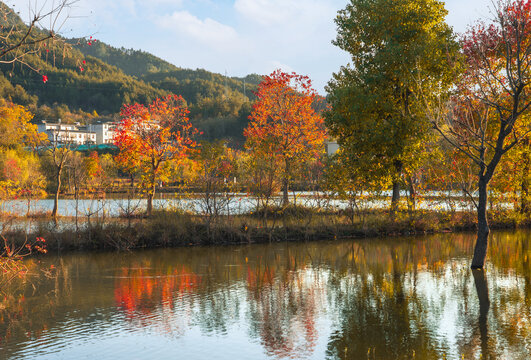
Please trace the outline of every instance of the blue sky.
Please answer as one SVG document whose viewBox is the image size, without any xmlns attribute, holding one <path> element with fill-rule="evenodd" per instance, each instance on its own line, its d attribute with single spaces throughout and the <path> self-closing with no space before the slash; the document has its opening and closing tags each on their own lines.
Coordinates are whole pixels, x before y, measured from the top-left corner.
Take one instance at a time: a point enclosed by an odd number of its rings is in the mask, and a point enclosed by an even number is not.
<svg viewBox="0 0 531 360">
<path fill-rule="evenodd" d="M 70 11 L 70 17 L 61 30 L 64 36 L 92 36 L 113 46 L 140 49 L 154 54 L 178 66 L 186 68 L 201 68 L 234 76 L 241 76 L 251 73 L 266 74 L 278 68 L 310 76 L 316 89 L 324 95 L 324 87 L 334 71 L 348 62 L 348 56 L 330 43 L 335 37 L 335 26 L 333 20 L 338 10 L 344 7 L 348 0 L 79 0 Z M 458 32 L 464 32 L 467 25 L 476 19 L 488 17 L 491 0 L 447 0 L 446 7 L 449 11 L 447 21 Z M 45 4 L 52 4 L 53 0 L 9 0 L 5 2 L 20 10 L 22 16 L 27 16 L 29 10 Z"/>
</svg>

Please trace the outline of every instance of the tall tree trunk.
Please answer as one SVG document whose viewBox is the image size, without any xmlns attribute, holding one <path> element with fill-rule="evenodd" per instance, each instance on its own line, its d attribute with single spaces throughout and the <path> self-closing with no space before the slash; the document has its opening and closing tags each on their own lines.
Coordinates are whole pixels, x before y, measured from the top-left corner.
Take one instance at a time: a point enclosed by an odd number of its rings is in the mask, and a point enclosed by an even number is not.
<svg viewBox="0 0 531 360">
<path fill-rule="evenodd" d="M 523 214 L 527 214 L 531 212 L 531 208 L 529 190 L 529 183 L 528 179 L 523 179 L 521 186 L 520 203 L 520 213 Z"/>
<path fill-rule="evenodd" d="M 392 188 L 391 211 L 391 215 L 393 218 L 398 210 L 398 209 L 400 198 L 400 178 L 403 166 L 401 161 L 400 160 L 396 160 L 394 161 L 395 173 L 395 177 L 392 184 Z"/>
<path fill-rule="evenodd" d="M 412 176 L 408 176 L 407 181 L 408 181 L 409 195 L 408 205 L 410 212 L 411 213 L 415 211 L 416 207 L 416 191 L 414 181 Z"/>
<path fill-rule="evenodd" d="M 155 195 L 156 189 L 157 179 L 156 174 L 157 174 L 160 163 L 157 163 L 155 158 L 152 157 L 151 162 L 151 170 L 152 172 L 150 176 L 150 189 L 148 190 L 147 205 L 146 214 L 149 218 L 152 214 L 153 204 L 153 199 Z"/>
<path fill-rule="evenodd" d="M 471 268 L 474 269 L 482 269 L 484 266 L 486 258 L 488 246 L 488 238 L 490 230 L 487 219 L 488 183 L 487 179 L 483 176 L 480 176 L 478 187 L 479 197 L 477 207 L 477 211 L 478 229 L 477 236 Z"/>
<path fill-rule="evenodd" d="M 155 193 L 156 189 L 156 185 L 157 184 L 153 183 L 151 188 L 148 192 L 147 199 L 147 205 L 146 214 L 149 218 L 152 214 L 153 204 L 153 200 Z"/>
<path fill-rule="evenodd" d="M 287 207 L 289 204 L 289 180 L 290 168 L 290 164 L 288 160 L 285 160 L 284 177 L 282 180 L 283 200 L 283 207 Z"/>
<path fill-rule="evenodd" d="M 520 191 L 520 214 L 526 214 L 531 212 L 531 208 L 529 192 L 530 187 L 529 182 L 531 170 L 531 159 L 529 145 L 530 147 L 530 142 L 528 139 L 524 144 L 525 148 L 523 154 L 523 170 L 522 174 L 523 174 Z"/>
<path fill-rule="evenodd" d="M 56 173 L 56 177 L 57 185 L 55 193 L 53 210 L 52 211 L 52 217 L 55 221 L 57 217 L 58 207 L 59 196 L 61 187 L 61 176 L 62 168 L 59 168 Z"/>
<path fill-rule="evenodd" d="M 79 206 L 79 192 L 77 184 L 77 181 L 74 186 L 75 205 L 75 219 L 76 233 L 79 229 L 78 224 Z"/>
<path fill-rule="evenodd" d="M 391 212 L 394 216 L 398 210 L 398 208 L 400 197 L 400 183 L 398 180 L 394 180 L 392 186 L 392 193 L 391 208 Z"/>
<path fill-rule="evenodd" d="M 289 181 L 287 177 L 287 175 L 283 180 L 283 186 L 282 184 L 283 192 L 283 206 L 285 207 L 289 205 Z"/>
</svg>

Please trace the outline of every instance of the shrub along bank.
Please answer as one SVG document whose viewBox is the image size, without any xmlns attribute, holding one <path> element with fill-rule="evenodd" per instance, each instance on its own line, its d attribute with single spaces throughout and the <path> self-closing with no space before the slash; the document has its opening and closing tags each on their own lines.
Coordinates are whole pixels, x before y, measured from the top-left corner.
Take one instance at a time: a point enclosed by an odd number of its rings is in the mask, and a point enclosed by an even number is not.
<svg viewBox="0 0 531 360">
<path fill-rule="evenodd" d="M 439 232 L 472 231 L 476 229 L 475 213 L 464 212 L 417 211 L 397 214 L 392 218 L 386 211 L 374 210 L 351 214 L 347 211 L 335 212 L 318 212 L 311 209 L 293 206 L 288 208 L 272 208 L 251 214 L 235 216 L 201 216 L 172 211 L 156 211 L 150 218 L 108 219 L 93 219 L 78 226 L 73 226 L 69 219 L 60 219 L 58 224 L 51 222 L 35 222 L 29 234 L 25 231 L 17 230 L 5 231 L 4 236 L 20 246 L 28 238 L 45 238 L 48 252 L 83 250 L 116 250 L 123 251 L 146 248 L 210 245 L 244 244 L 287 241 L 333 240 L 337 239 L 413 235 Z M 493 228 L 503 229 L 525 227 L 531 227 L 531 219 L 514 212 L 492 212 L 490 222 Z"/>
</svg>

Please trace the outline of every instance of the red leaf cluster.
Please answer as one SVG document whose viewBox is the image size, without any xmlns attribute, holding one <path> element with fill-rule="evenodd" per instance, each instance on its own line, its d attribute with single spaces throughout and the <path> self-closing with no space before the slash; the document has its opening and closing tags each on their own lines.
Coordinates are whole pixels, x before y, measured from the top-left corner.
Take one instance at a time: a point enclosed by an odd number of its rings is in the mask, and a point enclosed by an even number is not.
<svg viewBox="0 0 531 360">
<path fill-rule="evenodd" d="M 278 70 L 264 78 L 260 84 L 256 95 L 258 99 L 254 105 L 250 119 L 251 121 L 243 133 L 247 139 L 247 147 L 256 153 L 266 156 L 275 156 L 283 160 L 297 159 L 302 156 L 317 157 L 322 151 L 323 142 L 327 136 L 322 117 L 314 111 L 312 105 L 318 95 L 311 85 L 311 81 L 308 77 L 295 74 L 289 74 Z"/>
<path fill-rule="evenodd" d="M 188 116 L 188 111 L 185 100 L 181 96 L 171 95 L 156 100 L 148 106 L 141 104 L 124 105 L 121 111 L 121 120 L 117 127 L 117 131 L 114 139 L 115 145 L 119 147 L 120 153 L 116 160 L 126 168 L 137 171 L 149 176 L 153 183 L 157 177 L 161 164 L 167 161 L 177 161 L 185 159 L 194 151 L 197 145 L 194 139 L 197 131 L 190 122 Z"/>
</svg>

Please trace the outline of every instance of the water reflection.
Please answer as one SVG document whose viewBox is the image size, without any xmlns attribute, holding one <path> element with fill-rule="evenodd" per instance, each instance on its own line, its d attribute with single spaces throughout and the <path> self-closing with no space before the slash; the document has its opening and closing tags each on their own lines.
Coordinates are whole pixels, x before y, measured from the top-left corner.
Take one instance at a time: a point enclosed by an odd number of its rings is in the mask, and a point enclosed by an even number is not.
<svg viewBox="0 0 531 360">
<path fill-rule="evenodd" d="M 83 355 L 89 348 L 92 356 L 104 359 L 125 358 L 175 358 L 169 349 L 177 349 L 182 358 L 324 359 L 411 359 L 479 359 L 500 358 L 525 359 L 531 356 L 531 265 L 531 232 L 496 233 L 490 247 L 490 262 L 486 271 L 470 271 L 468 265 L 474 239 L 473 235 L 440 235 L 423 238 L 372 240 L 318 243 L 258 245 L 244 247 L 196 248 L 148 251 L 129 254 L 70 255 L 34 265 L 48 269 L 53 262 L 56 267 L 46 276 L 39 272 L 30 283 L 14 285 L 14 289 L 2 289 L 3 295 L 0 299 L 0 354 L 6 358 L 71 358 Z"/>
</svg>

